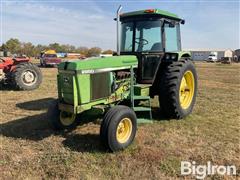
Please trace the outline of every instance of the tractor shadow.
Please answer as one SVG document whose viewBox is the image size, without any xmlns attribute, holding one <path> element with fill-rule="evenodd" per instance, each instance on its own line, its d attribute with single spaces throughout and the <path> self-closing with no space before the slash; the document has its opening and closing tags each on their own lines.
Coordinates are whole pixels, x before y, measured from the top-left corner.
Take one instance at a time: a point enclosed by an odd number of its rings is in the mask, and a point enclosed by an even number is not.
<svg viewBox="0 0 240 180">
<path fill-rule="evenodd" d="M 17 103 L 16 106 L 19 108 L 27 110 L 35 110 L 35 111 L 48 109 L 49 107 L 56 99 L 52 98 L 45 98 L 43 99 L 39 99 L 31 101 L 29 101 L 21 103 Z"/>
<path fill-rule="evenodd" d="M 41 66 L 40 63 L 39 64 L 35 64 L 40 68 L 44 68 L 42 69 L 51 68 L 55 68 L 56 70 L 57 66 L 53 65 L 51 65 Z"/>
<path fill-rule="evenodd" d="M 0 125 L 0 135 L 7 137 L 18 139 L 24 139 L 34 141 L 40 141 L 53 135 L 63 137 L 64 139 L 62 143 L 63 145 L 73 151 L 84 152 L 93 152 L 91 153 L 100 152 L 106 152 L 106 149 L 101 145 L 100 138 L 99 134 L 82 134 L 74 130 L 78 127 L 69 130 L 59 131 L 55 131 L 51 123 L 51 117 L 46 113 L 42 113 L 40 114 L 34 115 L 12 120 L 7 122 Z M 26 110 L 36 110 L 34 111 L 43 110 L 47 110 L 49 107 L 56 99 L 52 98 L 45 98 L 16 104 L 17 107 Z M 99 124 L 98 119 L 84 117 L 82 120 L 81 115 L 78 120 L 78 126 L 85 125 L 90 122 L 95 124 Z"/>
<path fill-rule="evenodd" d="M 30 116 L 14 120 L 4 123 L 1 124 L 0 133 L 2 135 L 6 137 L 17 138 L 31 140 L 38 141 L 50 136 L 50 135 L 54 134 L 54 133 L 53 129 L 52 131 L 48 122 L 47 114 L 45 113 L 37 115 L 31 116 Z"/>
<path fill-rule="evenodd" d="M 22 118 L 9 121 L 0 125 L 0 134 L 7 137 L 17 138 L 38 141 L 43 139 L 55 133 L 51 128 L 49 121 L 49 117 L 48 117 L 47 113 L 43 113 L 39 114 L 25 117 Z M 22 109 L 29 110 L 40 110 L 47 109 L 54 100 L 53 98 L 43 98 L 45 99 L 40 99 L 16 104 L 16 106 Z"/>
<path fill-rule="evenodd" d="M 78 132 L 74 129 L 66 131 L 54 131 L 50 122 L 51 119 L 47 113 L 43 113 L 35 115 L 29 116 L 17 119 L 4 123 L 0 124 L 0 135 L 7 137 L 19 139 L 24 139 L 34 141 L 40 141 L 44 139 L 53 135 L 56 136 L 60 136 L 64 138 L 62 142 L 63 145 L 73 151 L 82 152 L 87 152 L 94 153 L 98 152 L 107 153 L 106 149 L 105 149 L 100 140 L 99 134 L 91 134 L 83 132 Z M 40 99 L 17 104 L 16 106 L 22 109 L 31 110 L 46 110 L 51 104 L 55 99 L 53 98 L 43 98 L 45 99 Z M 162 114 L 159 108 L 153 108 L 153 117 L 154 121 L 167 120 Z M 90 121 L 96 124 L 99 124 L 99 121 L 93 119 L 87 118 L 80 118 L 79 121 L 78 126 L 89 123 Z"/>
<path fill-rule="evenodd" d="M 99 134 L 68 134 L 64 135 L 65 139 L 62 143 L 64 146 L 72 150 L 73 151 L 80 152 L 84 152 L 97 153 L 95 152 L 107 153 L 107 151 L 106 149 L 101 142 Z"/>
<path fill-rule="evenodd" d="M 152 120 L 156 122 L 159 121 L 167 121 L 171 119 L 167 117 L 166 117 L 159 106 L 153 106 L 151 107 L 152 111 Z M 140 112 L 135 112 L 137 116 L 137 118 L 141 118 L 148 119 L 150 118 L 149 112 L 147 111 L 143 112 L 139 111 Z M 139 106 L 148 107 L 144 102 L 139 102 L 137 105 Z M 126 103 L 120 105 L 132 106 L 131 105 L 128 101 L 127 101 Z"/>
<path fill-rule="evenodd" d="M 165 116 L 164 115 L 164 114 L 161 109 L 162 108 L 156 107 L 152 107 L 152 116 L 154 121 L 168 121 L 171 119 Z"/>
<path fill-rule="evenodd" d="M 65 147 L 69 148 L 72 151 L 93 153 L 98 152 L 106 152 L 106 150 L 103 146 L 100 141 L 100 136 L 97 134 L 80 134 L 74 131 L 75 129 L 60 131 L 54 130 L 50 122 L 49 123 L 49 118 L 47 113 L 43 113 L 38 115 L 30 116 L 23 118 L 18 119 L 8 122 L 0 124 L 0 135 L 7 137 L 18 139 L 22 140 L 22 139 L 34 141 L 40 141 L 53 135 L 63 137 L 64 139 L 62 143 Z M 82 121 L 79 125 L 83 125 Z"/>
<path fill-rule="evenodd" d="M 166 121 L 170 120 L 170 119 L 164 116 L 164 114 L 159 107 L 152 107 L 152 119 L 154 122 L 161 121 Z M 137 112 L 136 114 L 138 118 L 150 119 L 149 118 L 149 112 Z"/>
<path fill-rule="evenodd" d="M 14 87 L 9 84 L 5 83 L 1 83 L 0 86 L 0 91 L 20 91 L 14 88 Z"/>
</svg>

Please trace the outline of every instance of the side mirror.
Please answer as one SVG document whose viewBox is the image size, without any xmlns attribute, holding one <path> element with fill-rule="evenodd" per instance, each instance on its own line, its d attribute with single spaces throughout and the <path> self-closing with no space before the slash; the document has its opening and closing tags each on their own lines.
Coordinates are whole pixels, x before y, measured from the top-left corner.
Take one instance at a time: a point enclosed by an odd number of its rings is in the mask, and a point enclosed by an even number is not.
<svg viewBox="0 0 240 180">
<path fill-rule="evenodd" d="M 166 19 L 165 18 L 164 23 L 167 23 L 168 24 L 170 28 L 174 28 L 175 26 L 175 22 L 174 21 L 170 21 Z"/>
<path fill-rule="evenodd" d="M 170 21 L 169 26 L 170 28 L 174 28 L 175 26 L 175 24 L 171 22 Z"/>
<path fill-rule="evenodd" d="M 179 22 L 184 25 L 185 24 L 185 20 L 183 19 Z"/>
</svg>

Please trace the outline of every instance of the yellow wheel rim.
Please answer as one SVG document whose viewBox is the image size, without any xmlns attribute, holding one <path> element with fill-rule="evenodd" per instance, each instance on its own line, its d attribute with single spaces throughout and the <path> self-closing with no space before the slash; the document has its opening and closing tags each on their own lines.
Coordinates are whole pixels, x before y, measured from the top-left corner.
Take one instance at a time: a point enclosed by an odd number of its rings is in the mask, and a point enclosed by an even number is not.
<svg viewBox="0 0 240 180">
<path fill-rule="evenodd" d="M 75 114 L 70 113 L 61 111 L 60 114 L 60 121 L 62 125 L 67 126 L 71 125 L 75 120 L 76 116 Z"/>
<path fill-rule="evenodd" d="M 117 136 L 117 141 L 120 143 L 126 143 L 130 137 L 130 136 L 132 132 L 132 123 L 130 119 L 128 118 L 123 118 L 119 123 L 117 127 L 116 138 Z"/>
<path fill-rule="evenodd" d="M 189 108 L 190 105 L 193 99 L 195 86 L 194 81 L 194 76 L 192 72 L 190 71 L 186 71 L 183 76 L 182 80 L 181 81 L 179 92 L 179 96 L 180 102 L 182 108 L 185 109 Z"/>
</svg>

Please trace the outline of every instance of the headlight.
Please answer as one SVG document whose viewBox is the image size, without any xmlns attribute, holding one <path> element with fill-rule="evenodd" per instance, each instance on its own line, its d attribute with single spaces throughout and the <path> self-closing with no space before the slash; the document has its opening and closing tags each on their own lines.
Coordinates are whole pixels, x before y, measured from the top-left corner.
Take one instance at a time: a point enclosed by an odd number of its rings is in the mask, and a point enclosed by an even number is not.
<svg viewBox="0 0 240 180">
<path fill-rule="evenodd" d="M 166 60 L 169 60 L 170 59 L 170 55 L 168 54 L 166 54 Z"/>
<path fill-rule="evenodd" d="M 176 57 L 176 54 L 172 54 L 171 57 L 172 60 L 176 59 L 177 55 Z"/>
</svg>

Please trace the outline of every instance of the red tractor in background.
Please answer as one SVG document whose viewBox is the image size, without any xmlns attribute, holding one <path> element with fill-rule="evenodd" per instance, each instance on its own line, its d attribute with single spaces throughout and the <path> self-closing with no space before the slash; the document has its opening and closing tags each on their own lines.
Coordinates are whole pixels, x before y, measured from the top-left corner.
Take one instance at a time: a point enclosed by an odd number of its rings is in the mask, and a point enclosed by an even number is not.
<svg viewBox="0 0 240 180">
<path fill-rule="evenodd" d="M 42 81 L 42 74 L 39 68 L 35 65 L 31 63 L 29 58 L 23 57 L 18 57 L 14 58 L 8 57 L 0 57 L 0 83 L 4 85 L 4 84 L 8 84 L 19 90 L 32 90 L 38 88 Z"/>
</svg>

